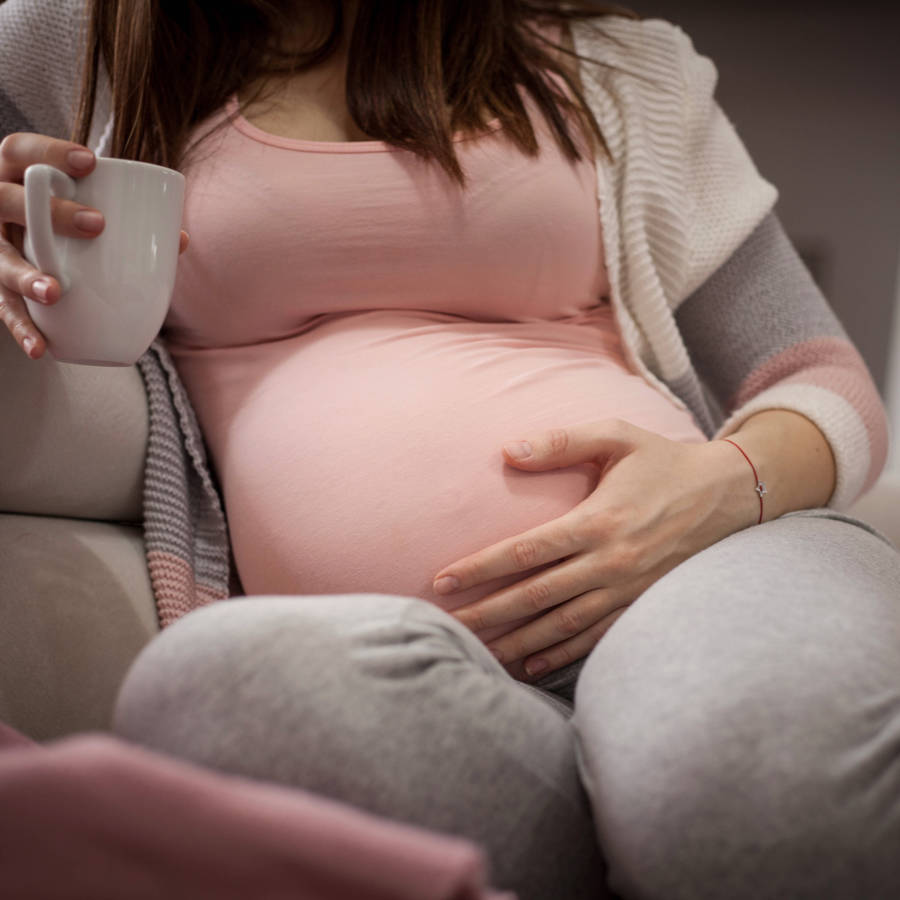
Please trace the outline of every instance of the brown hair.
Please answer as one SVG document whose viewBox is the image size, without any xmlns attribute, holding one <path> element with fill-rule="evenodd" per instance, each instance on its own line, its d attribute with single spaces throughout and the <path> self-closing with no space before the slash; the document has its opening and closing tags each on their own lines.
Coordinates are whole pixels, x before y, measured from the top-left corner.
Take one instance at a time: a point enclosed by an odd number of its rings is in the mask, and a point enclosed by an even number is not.
<svg viewBox="0 0 900 900">
<path fill-rule="evenodd" d="M 454 151 L 453 134 L 481 130 L 483 110 L 500 120 L 509 139 L 526 155 L 537 156 L 538 144 L 517 86 L 522 85 L 536 102 L 567 159 L 582 159 L 564 117 L 571 110 L 592 149 L 606 145 L 597 123 L 578 86 L 556 59 L 554 51 L 582 58 L 541 35 L 532 24 L 566 24 L 569 20 L 612 15 L 640 18 L 625 8 L 585 0 L 568 4 L 554 0 L 360 0 L 349 42 L 346 90 L 349 114 L 363 133 L 437 162 L 463 187 L 466 180 Z M 72 140 L 87 144 L 94 112 L 101 57 L 110 78 L 114 128 L 106 154 L 178 168 L 208 132 L 188 147 L 193 130 L 241 88 L 256 86 L 245 105 L 258 100 L 274 76 L 294 74 L 325 61 L 339 48 L 344 28 L 342 0 L 88 0 L 86 63 Z M 293 33 L 304 15 L 325 26 L 307 49 L 288 48 L 277 36 Z M 561 75 L 574 97 L 575 105 L 541 70 Z"/>
</svg>

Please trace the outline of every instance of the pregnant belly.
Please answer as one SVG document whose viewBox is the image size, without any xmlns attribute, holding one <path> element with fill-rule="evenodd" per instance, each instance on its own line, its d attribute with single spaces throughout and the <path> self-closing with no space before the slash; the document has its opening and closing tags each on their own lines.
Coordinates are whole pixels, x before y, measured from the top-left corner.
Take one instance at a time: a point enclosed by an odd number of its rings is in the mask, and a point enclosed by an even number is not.
<svg viewBox="0 0 900 900">
<path fill-rule="evenodd" d="M 617 416 L 677 440 L 704 441 L 689 415 L 625 368 L 617 343 L 601 330 L 554 323 L 464 323 L 453 317 L 420 313 L 407 320 L 395 313 L 356 315 L 354 323 L 336 321 L 309 334 L 268 347 L 265 364 L 245 358 L 241 365 L 256 367 L 256 376 L 231 379 L 243 389 L 215 393 L 226 409 L 197 408 L 222 482 L 238 572 L 247 594 L 322 594 L 372 592 L 416 596 L 450 610 L 522 579 L 522 573 L 491 581 L 449 598 L 436 597 L 430 589 L 435 572 L 455 560 L 567 513 L 597 487 L 597 471 L 590 463 L 534 474 L 504 464 L 501 444 L 548 429 Z M 486 640 L 512 628 L 506 625 L 481 634 Z"/>
</svg>

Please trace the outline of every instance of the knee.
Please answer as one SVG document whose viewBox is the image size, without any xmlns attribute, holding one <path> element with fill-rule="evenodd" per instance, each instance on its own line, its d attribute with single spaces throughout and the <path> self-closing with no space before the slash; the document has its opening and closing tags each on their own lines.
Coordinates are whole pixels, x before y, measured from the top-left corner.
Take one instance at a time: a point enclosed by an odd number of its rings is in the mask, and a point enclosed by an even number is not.
<svg viewBox="0 0 900 900">
<path fill-rule="evenodd" d="M 273 597 L 224 602 L 192 613 L 165 630 L 141 653 L 121 689 L 114 723 L 119 734 L 153 748 L 220 770 L 307 789 L 387 817 L 470 838 L 488 849 L 498 883 L 516 887 L 522 897 L 549 897 L 557 886 L 567 896 L 589 896 L 601 870 L 586 801 L 577 775 L 568 720 L 531 690 L 516 684 L 477 639 L 450 616 L 422 600 L 382 595 Z"/>
<path fill-rule="evenodd" d="M 841 898 L 900 894 L 900 806 L 900 679 L 896 667 L 879 670 L 863 665 L 835 680 L 840 660 L 820 669 L 810 659 L 803 678 L 792 664 L 743 658 L 739 640 L 730 655 L 727 641 L 716 655 L 682 632 L 659 656 L 650 657 L 643 646 L 653 627 L 639 615 L 630 623 L 620 620 L 583 669 L 574 719 L 583 776 L 590 795 L 600 839 L 610 866 L 611 885 L 625 896 L 677 900 L 681 898 Z"/>
<path fill-rule="evenodd" d="M 324 732 L 323 723 L 346 718 L 356 732 L 367 720 L 364 698 L 377 692 L 382 705 L 435 665 L 470 664 L 473 659 L 482 667 L 502 669 L 471 633 L 443 611 L 421 599 L 388 595 L 351 595 L 254 597 L 221 602 L 196 610 L 165 629 L 139 654 L 120 688 L 114 711 L 113 728 L 121 736 L 160 749 L 210 762 L 209 753 L 226 753 L 232 735 L 244 728 L 258 735 L 274 722 L 292 718 L 304 733 Z M 224 745 L 214 750 L 217 733 Z"/>
</svg>

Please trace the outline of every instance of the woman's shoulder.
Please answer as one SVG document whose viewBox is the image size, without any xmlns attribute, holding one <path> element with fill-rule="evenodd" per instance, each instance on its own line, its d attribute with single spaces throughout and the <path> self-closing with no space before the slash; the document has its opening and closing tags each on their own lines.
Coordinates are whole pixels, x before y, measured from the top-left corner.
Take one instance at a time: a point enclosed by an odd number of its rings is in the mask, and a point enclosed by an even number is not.
<svg viewBox="0 0 900 900">
<path fill-rule="evenodd" d="M 572 22 L 572 30 L 576 49 L 580 55 L 589 59 L 579 61 L 583 69 L 591 73 L 595 79 L 606 82 L 619 78 L 638 78 L 663 90 L 679 91 L 688 88 L 712 91 L 717 79 L 717 71 L 712 61 L 697 51 L 691 36 L 676 24 L 661 18 L 636 19 L 609 15 Z"/>
</svg>

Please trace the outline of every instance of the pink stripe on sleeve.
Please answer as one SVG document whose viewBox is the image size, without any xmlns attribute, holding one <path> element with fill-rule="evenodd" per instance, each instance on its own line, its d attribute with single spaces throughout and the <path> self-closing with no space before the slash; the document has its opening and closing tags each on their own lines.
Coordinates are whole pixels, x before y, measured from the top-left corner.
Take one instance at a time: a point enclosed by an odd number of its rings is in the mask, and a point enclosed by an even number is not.
<svg viewBox="0 0 900 900">
<path fill-rule="evenodd" d="M 885 410 L 868 368 L 856 348 L 846 338 L 826 337 L 801 342 L 771 357 L 752 371 L 739 388 L 734 402 L 735 408 L 744 405 L 761 392 L 777 385 L 808 384 L 829 390 L 842 397 L 857 411 L 865 427 L 870 447 L 870 471 L 865 483 L 869 486 L 873 480 L 872 473 L 879 473 L 886 462 L 888 447 L 888 430 Z"/>
</svg>

